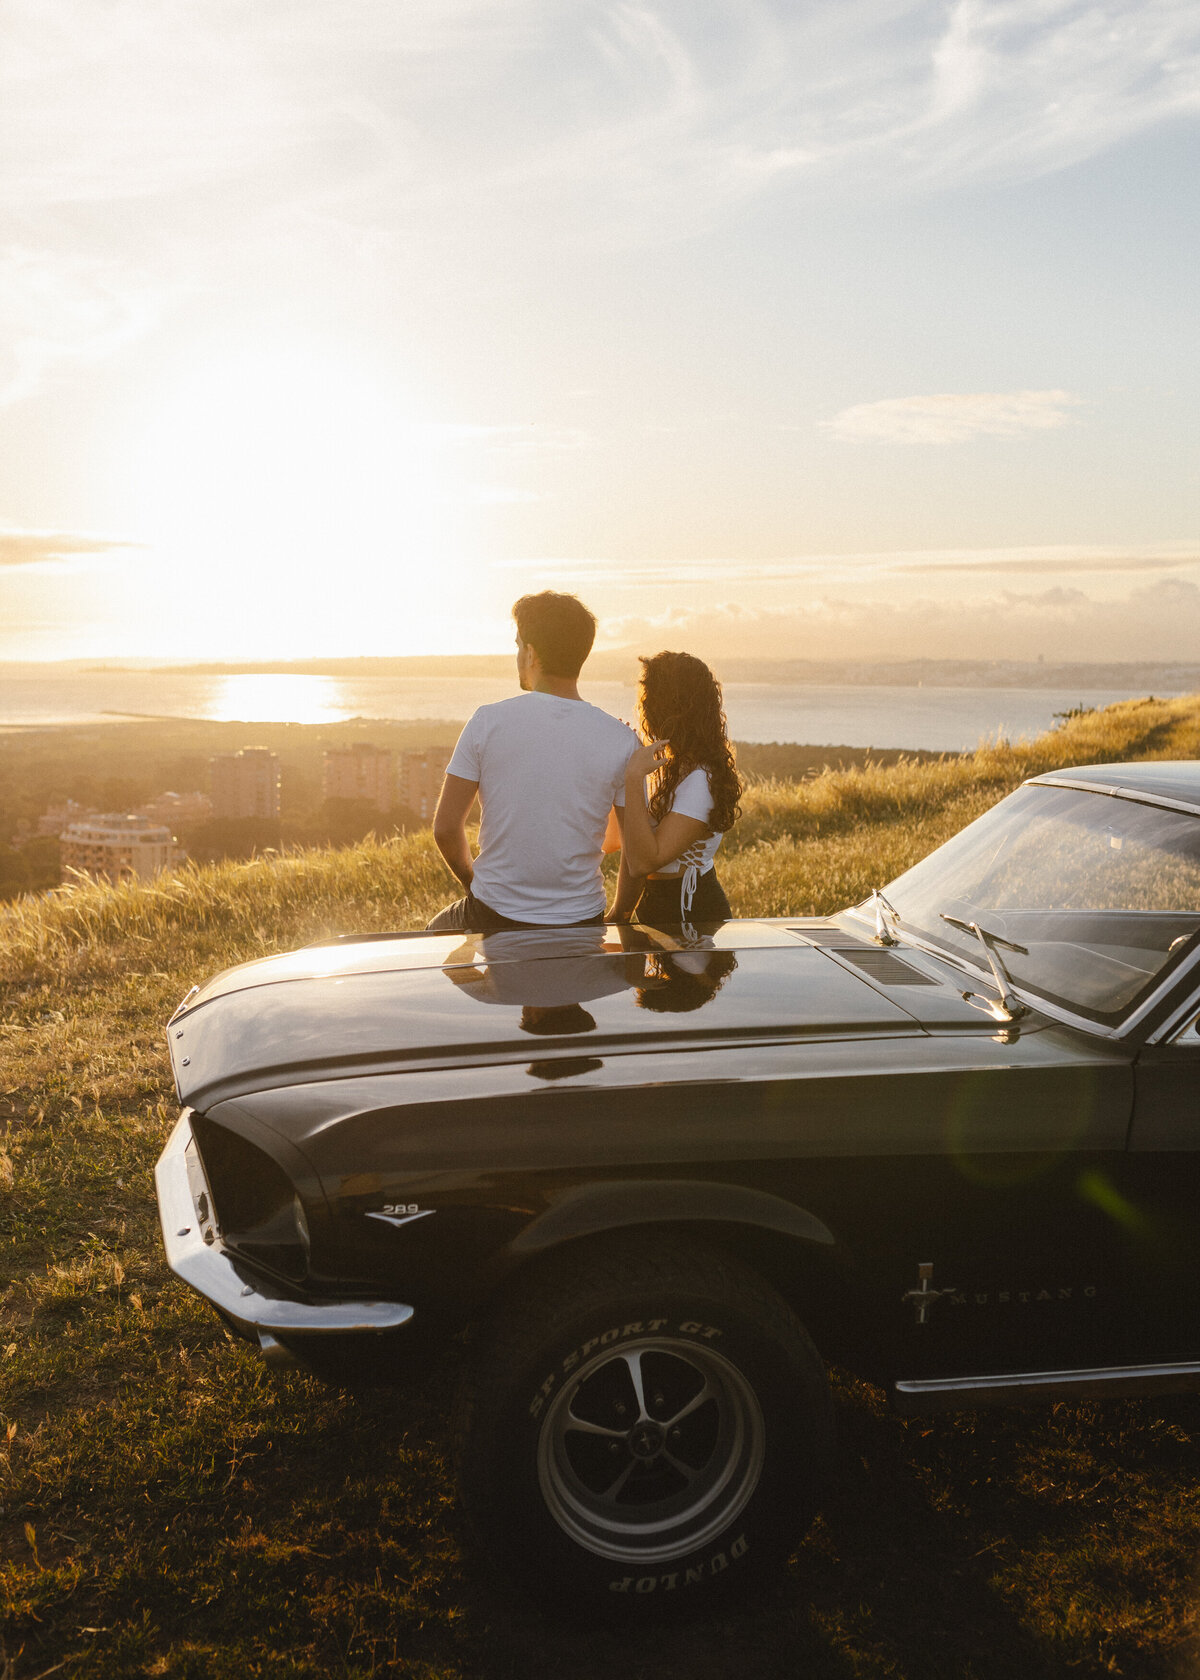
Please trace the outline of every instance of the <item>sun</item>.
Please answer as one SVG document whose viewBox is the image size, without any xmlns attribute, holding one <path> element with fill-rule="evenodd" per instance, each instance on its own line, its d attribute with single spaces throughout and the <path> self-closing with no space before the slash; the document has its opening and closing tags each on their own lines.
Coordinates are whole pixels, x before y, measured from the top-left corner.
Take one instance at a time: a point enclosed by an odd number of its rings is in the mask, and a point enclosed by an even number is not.
<svg viewBox="0 0 1200 1680">
<path fill-rule="evenodd" d="M 416 414 L 411 397 L 350 358 L 303 349 L 251 347 L 200 357 L 165 389 L 146 422 L 137 452 L 136 518 L 161 566 L 182 570 L 189 583 L 187 612 L 212 629 L 212 647 L 230 644 L 230 612 L 260 632 L 259 645 L 300 653 L 368 643 L 382 613 L 410 626 L 446 604 L 446 580 L 465 569 L 462 513 L 466 505 L 441 429 Z"/>
</svg>

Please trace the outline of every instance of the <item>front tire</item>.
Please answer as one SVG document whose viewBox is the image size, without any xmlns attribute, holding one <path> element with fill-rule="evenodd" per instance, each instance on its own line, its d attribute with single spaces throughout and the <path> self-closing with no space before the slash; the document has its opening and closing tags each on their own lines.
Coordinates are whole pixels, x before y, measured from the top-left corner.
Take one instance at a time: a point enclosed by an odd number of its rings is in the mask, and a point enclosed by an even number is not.
<svg viewBox="0 0 1200 1680">
<path fill-rule="evenodd" d="M 823 1367 L 802 1326 L 771 1288 L 741 1263 L 696 1245 L 632 1235 L 582 1244 L 510 1297 L 476 1340 L 460 1403 L 457 1436 L 459 1483 L 464 1507 L 479 1544 L 503 1566 L 576 1609 L 705 1601 L 758 1577 L 786 1553 L 810 1521 L 833 1456 L 832 1406 Z"/>
</svg>

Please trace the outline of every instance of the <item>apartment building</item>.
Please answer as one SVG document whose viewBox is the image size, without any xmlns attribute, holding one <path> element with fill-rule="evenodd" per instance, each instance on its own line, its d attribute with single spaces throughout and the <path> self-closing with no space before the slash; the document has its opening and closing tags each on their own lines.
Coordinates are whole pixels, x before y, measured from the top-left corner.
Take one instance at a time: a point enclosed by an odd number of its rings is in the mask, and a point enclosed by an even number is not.
<svg viewBox="0 0 1200 1680">
<path fill-rule="evenodd" d="M 215 756 L 210 761 L 212 816 L 218 819 L 255 818 L 277 821 L 280 815 L 280 769 L 278 757 L 267 747 L 247 747 L 235 753 Z"/>
<path fill-rule="evenodd" d="M 382 812 L 390 811 L 396 802 L 395 752 L 364 742 L 357 742 L 350 746 L 325 750 L 323 771 L 323 793 L 326 800 L 340 799 L 366 801 Z"/>
<path fill-rule="evenodd" d="M 397 802 L 408 807 L 424 820 L 432 818 L 450 757 L 453 749 L 447 746 L 430 748 L 420 752 L 403 752 L 399 757 L 396 787 Z"/>
<path fill-rule="evenodd" d="M 208 821 L 213 816 L 213 804 L 208 795 L 200 792 L 179 793 L 167 791 L 138 807 L 135 814 L 172 829 L 188 824 L 200 824 Z"/>
<path fill-rule="evenodd" d="M 131 878 L 149 878 L 182 861 L 186 854 L 177 844 L 169 828 L 134 815 L 105 813 L 69 823 L 60 836 L 61 860 L 65 878 L 70 869 L 113 884 Z"/>
</svg>

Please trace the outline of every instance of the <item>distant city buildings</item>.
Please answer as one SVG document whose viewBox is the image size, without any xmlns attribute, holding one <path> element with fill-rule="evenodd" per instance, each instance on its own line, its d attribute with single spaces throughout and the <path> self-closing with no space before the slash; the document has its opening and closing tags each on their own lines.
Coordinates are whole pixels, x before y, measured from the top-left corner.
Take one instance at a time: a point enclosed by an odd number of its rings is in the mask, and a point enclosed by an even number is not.
<svg viewBox="0 0 1200 1680">
<path fill-rule="evenodd" d="M 452 751 L 451 747 L 436 747 L 421 751 L 411 751 L 400 754 L 396 785 L 397 802 L 410 809 L 422 819 L 432 818 Z"/>
<path fill-rule="evenodd" d="M 212 803 L 207 795 L 199 792 L 180 794 L 168 790 L 136 808 L 134 816 L 173 830 L 186 825 L 207 822 L 212 816 Z M 50 806 L 36 822 L 36 834 L 42 837 L 60 837 L 73 825 L 93 820 L 107 821 L 112 814 L 103 814 L 72 799 L 68 799 L 61 803 Z M 121 813 L 121 821 L 126 820 L 126 814 Z"/>
<path fill-rule="evenodd" d="M 175 841 L 170 829 L 139 816 L 109 813 L 94 815 L 69 823 L 60 835 L 61 859 L 64 875 L 73 870 L 114 884 L 130 878 L 149 878 L 181 862 L 186 855 Z"/>
<path fill-rule="evenodd" d="M 75 872 L 114 883 L 131 878 L 146 879 L 187 860 L 188 852 L 176 837 L 181 831 L 200 858 L 224 855 L 222 844 L 241 845 L 241 839 L 212 839 L 213 821 L 249 819 L 278 824 L 281 816 L 281 766 L 275 751 L 264 747 L 249 747 L 210 758 L 211 793 L 165 791 L 144 802 L 134 812 L 100 812 L 70 798 L 49 806 L 40 817 L 21 817 L 12 838 L 12 848 L 26 848 L 57 837 L 64 881 Z M 398 813 L 393 820 L 432 819 L 452 749 L 446 746 L 400 752 L 364 741 L 325 750 L 322 779 L 323 800 L 366 803 L 382 814 Z M 305 824 L 323 820 L 315 811 L 292 822 L 302 838 Z M 262 844 L 260 832 L 252 843 Z"/>
<path fill-rule="evenodd" d="M 204 823 L 213 817 L 213 804 L 208 795 L 200 792 L 182 794 L 166 791 L 137 808 L 135 814 L 173 829 L 183 826 Z"/>
<path fill-rule="evenodd" d="M 218 819 L 255 818 L 277 821 L 280 815 L 280 769 L 278 757 L 269 748 L 249 747 L 232 754 L 217 755 L 210 760 L 212 815 Z"/>
<path fill-rule="evenodd" d="M 357 742 L 350 746 L 329 749 L 324 752 L 323 779 L 323 795 L 326 800 L 340 799 L 366 801 L 383 813 L 390 810 L 396 802 L 395 777 L 395 755 L 392 750 L 378 748 L 369 743 Z"/>
<path fill-rule="evenodd" d="M 62 804 L 49 806 L 45 813 L 37 820 L 36 833 L 40 836 L 59 837 L 70 824 L 100 815 L 94 809 L 87 807 L 72 799 L 67 799 Z"/>
<path fill-rule="evenodd" d="M 362 741 L 349 746 L 326 750 L 324 757 L 323 791 L 326 800 L 341 799 L 366 801 L 382 812 L 402 805 L 424 820 L 432 818 L 452 748 L 442 747 L 398 753 Z"/>
</svg>

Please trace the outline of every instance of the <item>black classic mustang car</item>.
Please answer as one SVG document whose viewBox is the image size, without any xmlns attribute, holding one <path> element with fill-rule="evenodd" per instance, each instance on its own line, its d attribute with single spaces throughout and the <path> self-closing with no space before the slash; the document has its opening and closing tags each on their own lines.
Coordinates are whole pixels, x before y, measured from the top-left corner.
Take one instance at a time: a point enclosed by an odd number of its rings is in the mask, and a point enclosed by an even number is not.
<svg viewBox="0 0 1200 1680">
<path fill-rule="evenodd" d="M 472 1330 L 456 1435 L 462 1498 L 477 1537 L 509 1566 L 584 1602 L 702 1599 L 786 1553 L 814 1509 L 833 1451 L 827 1360 L 882 1386 L 903 1411 L 1200 1387 L 1200 765 L 1156 762 L 1061 771 L 1033 779 L 915 867 L 842 915 L 656 929 L 627 927 L 346 938 L 231 969 L 185 999 L 168 1030 L 182 1113 L 158 1166 L 158 1193 L 169 1265 L 265 1356 L 342 1373 L 352 1351 L 371 1368 L 426 1330 Z"/>
</svg>

